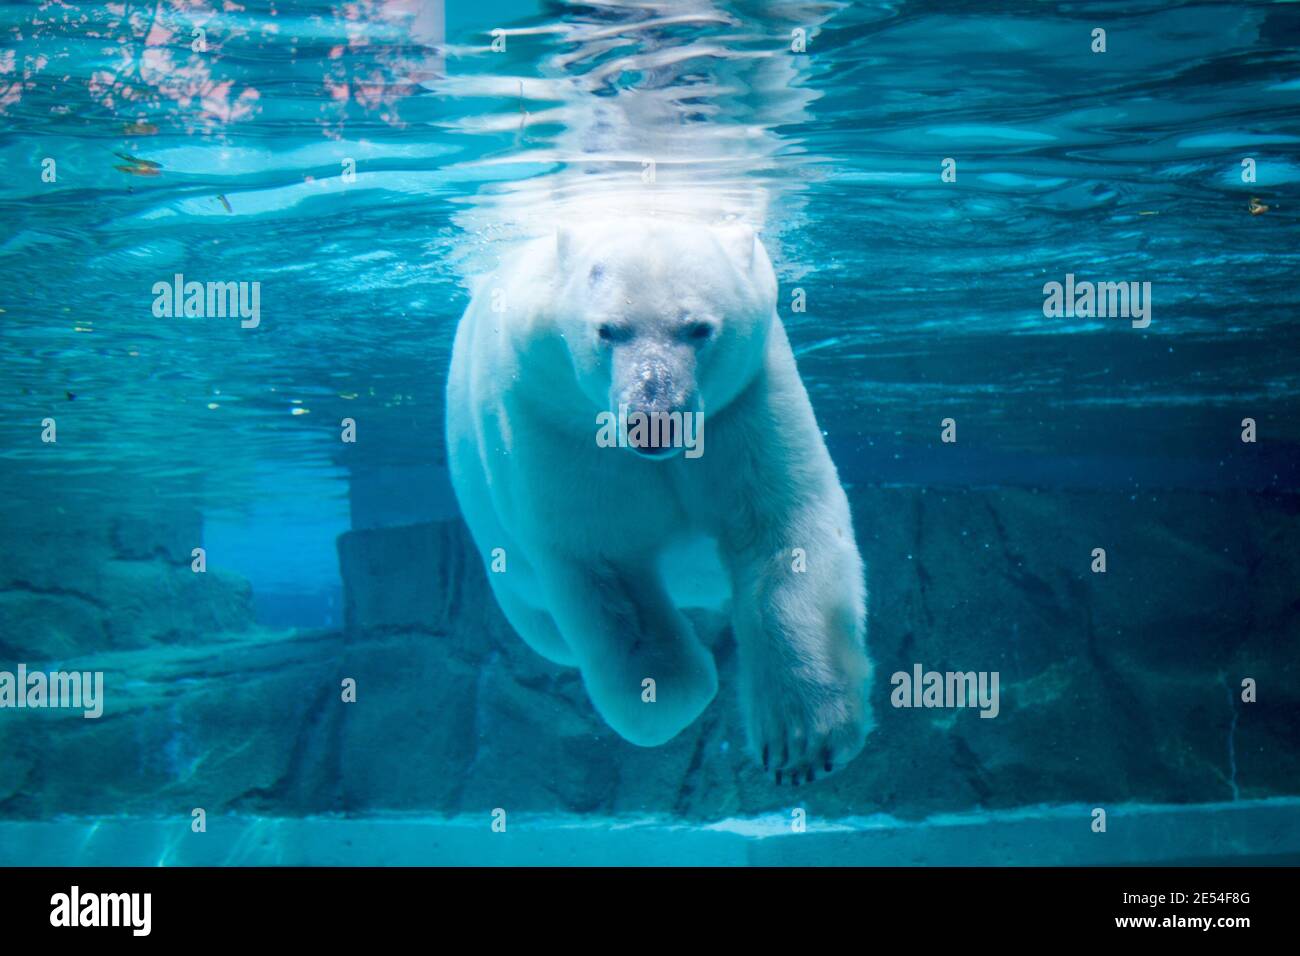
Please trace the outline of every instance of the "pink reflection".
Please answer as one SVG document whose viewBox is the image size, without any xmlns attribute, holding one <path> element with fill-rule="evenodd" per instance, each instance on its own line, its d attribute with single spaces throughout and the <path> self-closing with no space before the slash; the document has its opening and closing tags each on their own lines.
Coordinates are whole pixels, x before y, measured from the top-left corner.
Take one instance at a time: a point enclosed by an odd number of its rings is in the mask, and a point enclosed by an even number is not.
<svg viewBox="0 0 1300 956">
<path fill-rule="evenodd" d="M 5 40 L 13 47 L 0 50 L 0 115 L 10 111 L 42 83 L 61 101 L 50 110 L 59 114 L 76 108 L 78 92 L 98 107 L 128 115 L 136 129 L 146 128 L 145 117 L 192 132 L 211 133 L 260 115 L 262 93 L 247 81 L 247 61 L 298 54 L 299 39 L 285 34 L 290 22 L 274 5 L 250 19 L 244 6 L 232 0 L 161 0 L 143 5 L 128 3 L 81 4 L 64 0 L 40 0 L 27 22 L 11 27 Z M 324 55 L 312 53 L 314 60 L 296 59 L 292 76 L 300 79 L 308 62 L 318 69 L 317 122 L 329 136 L 340 136 L 348 119 L 371 115 L 391 125 L 403 125 L 398 105 L 443 70 L 440 55 L 432 49 L 443 43 L 443 0 L 351 0 L 329 6 L 328 13 L 313 15 L 312 34 L 335 38 Z M 91 72 L 77 73 L 82 57 L 98 64 Z"/>
</svg>

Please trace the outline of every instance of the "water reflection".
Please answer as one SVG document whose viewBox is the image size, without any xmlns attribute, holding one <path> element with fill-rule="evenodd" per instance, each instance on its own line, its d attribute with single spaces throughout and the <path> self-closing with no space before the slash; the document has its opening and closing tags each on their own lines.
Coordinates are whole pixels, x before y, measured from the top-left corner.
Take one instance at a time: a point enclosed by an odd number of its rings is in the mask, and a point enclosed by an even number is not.
<svg viewBox="0 0 1300 956">
<path fill-rule="evenodd" d="M 548 36 L 547 51 L 533 63 L 502 58 L 503 69 L 494 69 L 490 56 L 467 73 L 453 71 L 431 88 L 449 99 L 517 100 L 517 109 L 458 115 L 446 124 L 457 132 L 480 134 L 514 133 L 510 145 L 473 161 L 475 166 L 507 165 L 535 172 L 483 187 L 457 221 L 468 233 L 496 237 L 538 234 L 565 220 L 652 215 L 690 218 L 708 222 L 739 218 L 759 227 L 775 220 L 779 230 L 798 226 L 802 207 L 799 197 L 818 159 L 804 150 L 796 131 L 818 94 L 804 83 L 812 65 L 793 48 L 812 41 L 838 5 L 766 4 L 759 13 L 704 0 L 574 5 L 561 22 L 498 32 L 502 53 L 522 37 Z"/>
</svg>

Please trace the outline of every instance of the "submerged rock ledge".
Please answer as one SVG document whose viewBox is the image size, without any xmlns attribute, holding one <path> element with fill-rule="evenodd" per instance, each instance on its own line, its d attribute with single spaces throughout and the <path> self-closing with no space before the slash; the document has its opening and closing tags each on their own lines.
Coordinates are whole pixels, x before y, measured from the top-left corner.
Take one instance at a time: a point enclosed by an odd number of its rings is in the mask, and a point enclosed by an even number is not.
<svg viewBox="0 0 1300 956">
<path fill-rule="evenodd" d="M 115 623 L 113 635 L 50 645 L 49 615 L 12 615 L 4 645 L 30 665 L 106 671 L 104 717 L 85 721 L 77 711 L 0 711 L 0 817 L 35 819 L 72 815 L 243 814 L 299 815 L 396 811 L 480 814 L 493 809 L 606 816 L 654 814 L 698 822 L 800 807 L 820 819 L 885 813 L 914 821 L 937 813 L 1048 804 L 1206 803 L 1300 792 L 1300 677 L 1299 498 L 1230 494 L 853 488 L 850 495 L 870 582 L 870 644 L 876 664 L 875 729 L 861 757 L 836 776 L 797 791 L 776 789 L 744 756 L 730 634 L 712 634 L 723 689 L 697 723 L 662 748 L 639 749 L 617 738 L 595 715 L 576 672 L 548 664 L 513 635 L 492 600 L 481 563 L 459 521 L 347 533 L 339 540 L 349 624 L 345 631 L 271 633 L 189 604 L 190 626 L 210 629 L 172 635 L 177 600 L 123 598 L 97 578 L 85 586 Z M 999 671 L 1002 695 L 999 717 L 981 720 L 975 710 L 894 709 L 888 676 L 918 664 L 939 671 Z M 102 539 L 118 560 L 160 575 L 191 573 L 138 535 L 135 544 Z M 1258 684 L 1258 703 L 1242 703 L 1239 683 L 1248 676 Z M 1090 572 L 1092 548 L 1106 548 L 1108 572 Z M 356 703 L 340 700 L 343 679 L 357 681 Z M 78 595 L 42 595 L 39 600 L 85 603 Z"/>
</svg>

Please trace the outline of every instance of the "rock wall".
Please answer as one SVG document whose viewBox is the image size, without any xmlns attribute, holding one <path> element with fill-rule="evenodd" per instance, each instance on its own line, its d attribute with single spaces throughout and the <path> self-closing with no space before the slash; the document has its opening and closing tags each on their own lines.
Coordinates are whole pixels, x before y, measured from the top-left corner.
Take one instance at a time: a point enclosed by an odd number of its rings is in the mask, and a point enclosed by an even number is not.
<svg viewBox="0 0 1300 956">
<path fill-rule="evenodd" d="M 621 741 L 595 716 L 576 672 L 548 664 L 513 635 L 492 600 L 482 565 L 459 521 L 351 532 L 339 540 L 350 624 L 344 632 L 271 634 L 254 630 L 227 633 L 201 644 L 159 644 L 90 655 L 65 666 L 107 671 L 108 704 L 100 721 L 67 712 L 7 712 L 0 720 L 0 814 L 32 818 L 64 813 L 254 812 L 278 815 L 323 812 L 515 810 L 671 814 L 704 820 L 799 805 L 824 816 L 886 812 L 911 819 L 936 812 L 1044 803 L 1197 802 L 1300 792 L 1297 639 L 1300 635 L 1300 522 L 1296 498 L 1195 494 L 1126 495 L 1058 492 L 859 488 L 850 491 L 870 581 L 870 643 L 876 663 L 875 730 L 861 756 L 843 772 L 809 787 L 778 790 L 745 758 L 735 693 L 735 656 L 728 630 L 707 633 L 718 659 L 722 690 L 703 717 L 663 748 L 641 749 Z M 933 670 L 997 670 L 1001 677 L 1001 714 L 982 720 L 975 711 L 896 709 L 889 705 L 890 674 L 917 664 Z M 128 563 L 148 552 L 126 530 L 112 560 Z M 1258 703 L 1241 703 L 1239 685 L 1244 676 L 1258 681 Z M 1108 572 L 1090 573 L 1092 548 L 1106 548 Z M 340 699 L 345 678 L 356 680 L 356 702 Z"/>
<path fill-rule="evenodd" d="M 246 629 L 252 625 L 251 587 L 242 578 L 214 568 L 200 574 L 191 570 L 191 549 L 202 544 L 202 522 L 198 512 L 174 510 L 146 516 L 86 514 L 75 509 L 60 516 L 4 513 L 7 540 L 15 543 L 0 551 L 0 662 L 57 660 L 105 651 L 207 639 L 214 632 Z"/>
</svg>

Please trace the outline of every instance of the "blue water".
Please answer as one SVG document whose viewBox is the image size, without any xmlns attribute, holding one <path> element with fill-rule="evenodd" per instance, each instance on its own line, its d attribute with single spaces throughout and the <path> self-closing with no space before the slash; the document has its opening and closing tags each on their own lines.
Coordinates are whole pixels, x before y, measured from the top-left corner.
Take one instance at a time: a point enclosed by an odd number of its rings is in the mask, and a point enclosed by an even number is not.
<svg viewBox="0 0 1300 956">
<path fill-rule="evenodd" d="M 654 160 L 664 209 L 745 219 L 759 228 L 781 280 L 780 311 L 841 479 L 850 488 L 1035 492 L 1053 528 L 1080 514 L 1074 493 L 1107 496 L 1099 514 L 1184 493 L 1216 505 L 1177 506 L 1162 527 L 1245 529 L 1221 550 L 1241 573 L 1232 654 L 1263 634 L 1265 663 L 1298 638 L 1295 538 L 1259 508 L 1293 516 L 1300 471 L 1300 204 L 1300 6 L 1283 3 L 711 3 L 534 3 L 523 0 L 86 3 L 0 3 L 0 479 L 10 591 L 101 594 L 102 642 L 46 633 L 21 603 L 3 617 L 0 664 L 35 646 L 53 659 L 206 644 L 208 633 L 183 620 L 142 634 L 140 620 L 192 601 L 179 590 L 127 608 L 91 579 L 27 588 L 83 528 L 89 539 L 124 515 L 199 515 L 208 561 L 251 589 L 249 627 L 270 635 L 344 628 L 349 597 L 335 540 L 346 533 L 456 520 L 441 434 L 447 364 L 470 278 L 509 256 L 515 240 L 546 233 L 560 215 L 616 201 Z M 1151 283 L 1151 321 L 1044 316 L 1044 284 L 1066 277 Z M 156 316 L 154 285 L 186 279 L 260 283 L 260 321 Z M 229 809 L 269 813 L 419 808 L 420 800 L 359 796 L 316 807 L 271 772 Z M 104 812 L 33 776 L 0 798 L 0 814 L 29 819 Z M 1003 651 L 1050 667 L 1053 634 L 1007 599 Z M 1204 614 L 1170 608 L 1140 660 L 1171 659 Z M 1171 787 L 1122 796 L 1160 801 L 1227 799 L 1239 793 L 1235 754 L 1212 795 Z M 236 680 L 242 658 L 217 655 L 188 672 L 190 680 Z M 1186 666 L 1218 689 L 1241 676 L 1224 657 Z M 1140 694 L 1124 706 L 1130 726 L 1159 727 L 1158 705 Z M 1289 769 L 1297 758 L 1275 713 L 1268 760 Z M 689 797 L 618 807 L 593 790 L 593 808 L 674 813 Z M 449 741 L 472 733 L 445 707 L 426 733 Z M 1027 608 L 1046 602 L 1017 569 Z M 925 632 L 925 614 L 912 603 L 906 633 Z M 358 422 L 358 443 L 339 442 L 341 419 Z M 936 554 L 930 575 L 965 575 Z M 1261 779 L 1254 797 L 1296 792 Z M 57 420 L 57 445 L 40 441 L 45 418 Z M 938 438 L 947 417 L 960 429 L 955 446 Z M 1294 666 L 1260 677 L 1294 686 Z M 1259 442 L 1240 441 L 1246 417 L 1257 422 Z M 1216 578 L 1190 576 L 1193 590 L 1213 593 Z M 973 771 L 972 809 L 988 796 Z M 466 810 L 430 794 L 429 810 Z M 451 570 L 428 585 L 454 591 Z M 1177 547 L 1161 575 L 1178 576 Z"/>
</svg>

